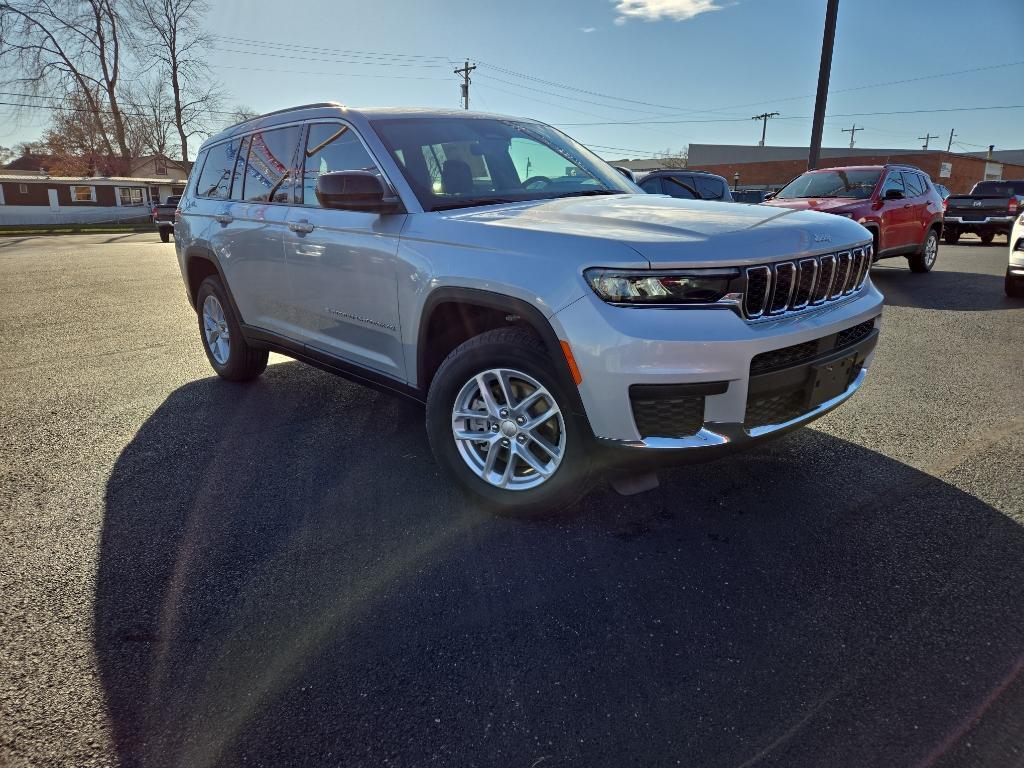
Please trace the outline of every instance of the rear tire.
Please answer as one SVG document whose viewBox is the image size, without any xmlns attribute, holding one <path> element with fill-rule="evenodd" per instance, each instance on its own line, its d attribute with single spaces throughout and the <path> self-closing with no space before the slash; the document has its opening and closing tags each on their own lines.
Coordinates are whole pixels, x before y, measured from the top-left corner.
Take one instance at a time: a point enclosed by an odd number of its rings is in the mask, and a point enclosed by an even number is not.
<svg viewBox="0 0 1024 768">
<path fill-rule="evenodd" d="M 908 261 L 911 271 L 918 273 L 925 273 L 930 271 L 934 266 L 937 259 L 938 251 L 938 232 L 933 228 L 928 231 L 924 242 L 919 252 L 908 257 Z"/>
<path fill-rule="evenodd" d="M 960 238 L 960 233 L 956 228 L 947 227 L 943 233 L 943 239 L 946 244 L 950 245 L 954 245 L 958 243 Z"/>
<path fill-rule="evenodd" d="M 532 334 L 520 328 L 500 328 L 486 332 L 463 343 L 445 358 L 431 384 L 427 399 L 426 426 L 432 451 L 446 474 L 479 501 L 496 512 L 517 517 L 533 517 L 559 512 L 572 506 L 589 490 L 591 462 L 585 430 L 572 412 L 572 398 L 552 372 L 552 361 L 545 344 Z M 459 439 L 458 434 L 474 436 Z"/>
<path fill-rule="evenodd" d="M 1024 278 L 1016 278 L 1008 269 L 1005 276 L 1004 283 L 1004 289 L 1007 296 L 1013 298 L 1024 298 Z"/>
<path fill-rule="evenodd" d="M 165 243 L 169 242 L 170 238 L 170 230 L 162 227 L 159 231 L 161 241 Z"/>
<path fill-rule="evenodd" d="M 197 293 L 196 304 L 200 335 L 210 365 L 221 378 L 231 381 L 247 381 L 259 376 L 266 368 L 269 354 L 267 350 L 253 347 L 247 343 L 242 334 L 240 324 L 225 290 L 218 276 L 211 276 L 203 280 Z"/>
<path fill-rule="evenodd" d="M 983 245 L 990 245 L 993 241 L 994 237 L 994 233 L 987 233 L 979 235 L 980 240 Z"/>
</svg>

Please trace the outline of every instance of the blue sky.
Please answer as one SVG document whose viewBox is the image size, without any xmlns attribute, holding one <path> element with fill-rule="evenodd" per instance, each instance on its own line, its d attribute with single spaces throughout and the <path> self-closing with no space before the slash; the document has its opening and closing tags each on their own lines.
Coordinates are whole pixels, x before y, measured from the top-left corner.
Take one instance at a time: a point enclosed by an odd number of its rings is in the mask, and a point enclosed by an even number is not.
<svg viewBox="0 0 1024 768">
<path fill-rule="evenodd" d="M 761 125 L 749 116 L 768 110 L 782 113 L 768 125 L 768 144 L 808 144 L 826 0 L 430 0 L 380 0 L 371 3 L 342 0 L 212 0 L 208 26 L 222 37 L 209 59 L 233 98 L 260 112 L 323 99 L 365 106 L 459 107 L 458 80 L 451 70 L 466 57 L 477 63 L 470 96 L 472 108 L 533 117 L 557 125 L 607 157 L 640 156 L 693 143 L 758 143 Z M 830 115 L 1024 104 L 1017 85 L 1024 75 L 1024 52 L 1017 43 L 1024 28 L 1024 0 L 841 0 L 828 110 Z M 856 123 L 858 147 L 918 147 L 925 132 L 941 136 L 931 144 L 945 146 L 951 128 L 957 129 L 956 150 L 1024 147 L 1024 109 L 830 117 L 825 126 L 825 146 L 846 146 L 850 137 L 840 129 Z M 17 125 L 6 116 L 0 124 L 0 145 L 36 137 L 40 118 Z M 979 70 L 935 79 L 928 76 L 969 69 Z M 915 78 L 930 78 L 899 84 L 861 87 Z"/>
</svg>

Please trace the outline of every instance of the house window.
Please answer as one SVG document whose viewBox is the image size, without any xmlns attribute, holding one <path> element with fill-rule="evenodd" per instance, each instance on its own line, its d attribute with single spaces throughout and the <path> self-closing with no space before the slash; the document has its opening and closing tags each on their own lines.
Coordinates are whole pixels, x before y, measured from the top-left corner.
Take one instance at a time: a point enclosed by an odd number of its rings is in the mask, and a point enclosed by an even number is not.
<svg viewBox="0 0 1024 768">
<path fill-rule="evenodd" d="M 28 185 L 26 184 L 19 184 L 18 187 L 18 192 L 23 195 L 28 194 Z"/>
<path fill-rule="evenodd" d="M 165 161 L 159 159 L 155 161 L 155 175 L 167 175 L 167 167 Z"/>
<path fill-rule="evenodd" d="M 140 206 L 144 204 L 144 196 L 142 188 L 128 188 L 120 187 L 118 191 L 120 199 L 120 204 L 122 207 L 133 206 Z"/>
<path fill-rule="evenodd" d="M 70 187 L 71 199 L 73 203 L 92 202 L 96 202 L 95 187 L 91 186 L 73 186 Z"/>
</svg>

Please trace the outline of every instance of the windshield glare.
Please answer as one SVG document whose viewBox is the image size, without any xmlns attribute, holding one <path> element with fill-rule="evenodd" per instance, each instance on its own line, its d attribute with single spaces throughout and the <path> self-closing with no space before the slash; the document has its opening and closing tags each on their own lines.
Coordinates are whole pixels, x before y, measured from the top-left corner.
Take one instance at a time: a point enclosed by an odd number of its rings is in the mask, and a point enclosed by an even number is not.
<svg viewBox="0 0 1024 768">
<path fill-rule="evenodd" d="M 881 174 L 878 170 L 827 171 L 809 172 L 797 178 L 781 190 L 775 198 L 779 199 L 812 198 L 840 198 L 863 199 L 869 198 Z"/>
<path fill-rule="evenodd" d="M 565 135 L 545 125 L 496 118 L 446 118 L 377 119 L 373 125 L 425 210 L 430 211 L 502 202 L 512 202 L 573 196 L 636 193 L 641 191 L 604 161 Z"/>
</svg>

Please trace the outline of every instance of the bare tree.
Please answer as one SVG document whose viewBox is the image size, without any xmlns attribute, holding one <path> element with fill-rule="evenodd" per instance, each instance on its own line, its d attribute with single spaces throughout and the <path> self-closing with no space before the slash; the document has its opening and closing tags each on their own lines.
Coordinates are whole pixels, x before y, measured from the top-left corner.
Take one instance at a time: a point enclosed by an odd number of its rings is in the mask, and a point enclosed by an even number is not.
<svg viewBox="0 0 1024 768">
<path fill-rule="evenodd" d="M 669 147 L 665 152 L 660 154 L 657 158 L 663 168 L 672 169 L 679 169 L 687 167 L 688 161 L 688 149 L 680 149 L 674 153 Z"/>
<path fill-rule="evenodd" d="M 162 73 L 171 91 L 174 125 L 178 135 L 181 156 L 184 161 L 189 161 L 189 139 L 210 128 L 210 115 L 217 111 L 223 100 L 223 94 L 219 88 L 211 83 L 210 71 L 202 52 L 211 45 L 211 38 L 202 28 L 202 21 L 208 9 L 206 0 L 130 0 L 133 14 L 139 25 L 141 49 L 160 62 Z"/>
<path fill-rule="evenodd" d="M 167 158 L 180 153 L 180 147 L 173 136 L 177 128 L 174 108 L 168 84 L 159 76 L 140 87 L 127 89 L 123 100 L 130 105 L 132 110 L 132 119 L 128 122 L 130 142 L 138 146 L 138 153 L 144 151 Z"/>
<path fill-rule="evenodd" d="M 244 104 L 237 104 L 229 110 L 226 126 L 230 126 L 256 117 L 259 113 L 249 106 Z"/>
<path fill-rule="evenodd" d="M 119 99 L 119 90 L 124 49 L 122 42 L 123 19 L 118 0 L 0 0 L 0 82 L 27 92 L 33 96 L 73 93 L 79 101 L 76 107 L 93 115 L 93 122 L 105 126 L 101 140 L 108 155 L 118 154 L 127 161 L 131 154 L 126 123 Z"/>
<path fill-rule="evenodd" d="M 4 165 L 16 158 L 18 155 L 16 148 L 12 147 L 0 146 L 0 165 Z"/>
</svg>

